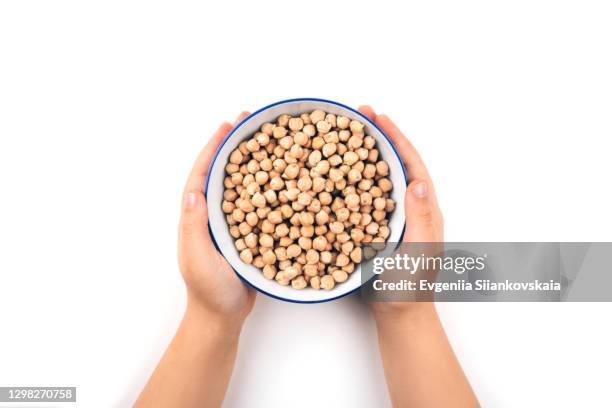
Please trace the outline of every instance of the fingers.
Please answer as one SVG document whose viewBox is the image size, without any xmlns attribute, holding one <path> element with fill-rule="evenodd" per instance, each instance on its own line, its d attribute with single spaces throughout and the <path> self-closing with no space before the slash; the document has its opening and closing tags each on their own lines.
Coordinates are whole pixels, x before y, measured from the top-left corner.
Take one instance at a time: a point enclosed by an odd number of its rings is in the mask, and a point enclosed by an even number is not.
<svg viewBox="0 0 612 408">
<path fill-rule="evenodd" d="M 402 160 L 406 165 L 408 173 L 408 177 L 410 180 L 419 179 L 429 180 L 430 178 L 427 170 L 420 156 L 414 147 L 402 133 L 396 125 L 392 122 L 390 118 L 385 115 L 376 116 L 375 122 L 389 138 L 396 148 Z"/>
<path fill-rule="evenodd" d="M 404 237 L 404 242 L 437 242 L 442 240 L 439 222 L 438 211 L 432 196 L 431 186 L 428 181 L 421 179 L 411 181 L 407 189 L 405 200 L 406 230 Z"/>
<path fill-rule="evenodd" d="M 231 131 L 232 127 L 229 123 L 224 122 L 217 130 L 206 145 L 199 154 L 194 164 L 188 179 L 185 189 L 186 192 L 193 190 L 204 191 L 204 184 L 209 167 L 215 152 L 217 148 L 225 136 Z"/>
<path fill-rule="evenodd" d="M 212 159 L 219 145 L 222 141 L 233 128 L 231 124 L 224 122 L 217 130 L 206 145 L 199 154 L 195 162 L 186 184 L 183 200 L 182 212 L 180 226 L 180 240 L 183 245 L 194 245 L 195 250 L 204 248 L 209 239 L 207 226 L 208 218 L 207 208 L 204 193 L 204 186 L 207 173 L 211 164 Z M 236 119 L 235 123 L 237 124 L 250 114 L 247 112 L 242 112 Z"/>
<path fill-rule="evenodd" d="M 185 189 L 185 191 L 198 190 L 203 192 L 207 173 L 214 155 L 219 145 L 231 130 L 245 118 L 249 115 L 249 112 L 243 111 L 236 119 L 233 126 L 227 122 L 224 122 L 217 130 L 206 145 L 199 154 L 195 162 L 187 182 Z"/>
<path fill-rule="evenodd" d="M 358 108 L 358 111 L 370 119 L 370 120 L 375 121 L 376 117 L 376 114 L 372 107 L 368 105 L 363 105 Z"/>
<path fill-rule="evenodd" d="M 248 116 L 250 115 L 250 113 L 246 111 L 243 111 L 236 119 L 234 123 L 234 127 L 236 126 L 244 119 Z"/>
<path fill-rule="evenodd" d="M 202 191 L 198 190 L 192 190 L 185 193 L 183 199 L 183 207 L 179 231 L 179 241 L 181 245 L 194 245 L 202 250 L 208 240 L 207 215 L 207 209 L 205 199 Z"/>
</svg>

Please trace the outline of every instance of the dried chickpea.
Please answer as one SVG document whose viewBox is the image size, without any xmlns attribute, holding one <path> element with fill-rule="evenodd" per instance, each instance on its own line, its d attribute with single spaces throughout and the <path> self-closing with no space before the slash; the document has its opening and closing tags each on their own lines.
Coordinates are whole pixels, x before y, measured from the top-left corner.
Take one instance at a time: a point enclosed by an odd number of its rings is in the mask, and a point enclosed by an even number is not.
<svg viewBox="0 0 612 408">
<path fill-rule="evenodd" d="M 335 284 L 334 278 L 330 275 L 323 275 L 325 276 L 321 277 L 320 286 L 321 288 L 326 290 L 330 290 L 334 288 Z"/>
<path fill-rule="evenodd" d="M 304 289 L 307 285 L 307 283 L 304 277 L 302 276 L 298 276 L 291 281 L 291 284 L 294 289 L 299 289 L 297 290 Z"/>
<path fill-rule="evenodd" d="M 248 264 L 251 264 L 253 260 L 253 255 L 250 249 L 247 248 L 240 252 L 240 259 L 244 262 Z"/>
<path fill-rule="evenodd" d="M 293 116 L 282 114 L 272 123 L 265 123 L 249 138 L 241 142 L 230 154 L 225 167 L 224 190 L 221 206 L 241 259 L 261 269 L 265 279 L 275 279 L 280 285 L 290 285 L 296 289 L 313 288 L 330 290 L 338 283 L 344 282 L 364 258 L 361 244 L 383 244 L 390 234 L 388 217 L 395 208 L 395 201 L 389 198 L 392 188 L 388 164 L 380 158 L 374 137 L 365 134 L 364 123 L 319 110 Z"/>
<path fill-rule="evenodd" d="M 337 270 L 332 273 L 332 276 L 335 282 L 340 283 L 345 282 L 348 278 L 348 274 L 343 270 Z"/>
</svg>

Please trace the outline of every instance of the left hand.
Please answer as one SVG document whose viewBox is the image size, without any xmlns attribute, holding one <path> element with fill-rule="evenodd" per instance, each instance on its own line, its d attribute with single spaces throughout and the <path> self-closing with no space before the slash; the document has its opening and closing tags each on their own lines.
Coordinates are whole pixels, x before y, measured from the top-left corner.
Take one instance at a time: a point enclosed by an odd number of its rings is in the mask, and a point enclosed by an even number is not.
<svg viewBox="0 0 612 408">
<path fill-rule="evenodd" d="M 224 137 L 232 130 L 233 126 L 226 122 L 221 125 L 201 152 L 197 158 L 187 182 L 183 196 L 182 214 L 179 231 L 178 253 L 180 269 L 188 290 L 188 308 L 202 310 L 227 322 L 235 321 L 242 322 L 253 308 L 256 292 L 241 281 L 229 264 L 216 249 L 209 234 L 207 205 L 204 193 L 206 178 L 214 154 Z M 237 123 L 249 114 L 244 111 L 235 122 Z"/>
</svg>

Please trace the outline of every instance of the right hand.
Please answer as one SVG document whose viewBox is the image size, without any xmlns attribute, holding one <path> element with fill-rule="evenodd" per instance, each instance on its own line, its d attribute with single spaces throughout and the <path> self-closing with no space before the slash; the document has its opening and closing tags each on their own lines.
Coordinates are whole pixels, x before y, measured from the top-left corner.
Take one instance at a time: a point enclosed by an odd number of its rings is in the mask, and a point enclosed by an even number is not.
<svg viewBox="0 0 612 408">
<path fill-rule="evenodd" d="M 443 217 L 438 204 L 432 180 L 420 156 L 414 147 L 387 115 L 377 115 L 371 106 L 360 106 L 359 111 L 373 121 L 389 138 L 397 150 L 406 169 L 409 182 L 405 195 L 405 207 L 406 225 L 402 242 L 409 243 L 444 242 Z M 407 302 L 371 302 L 371 307 L 377 317 L 397 312 L 401 312 L 433 306 L 428 302 L 405 301 Z"/>
</svg>

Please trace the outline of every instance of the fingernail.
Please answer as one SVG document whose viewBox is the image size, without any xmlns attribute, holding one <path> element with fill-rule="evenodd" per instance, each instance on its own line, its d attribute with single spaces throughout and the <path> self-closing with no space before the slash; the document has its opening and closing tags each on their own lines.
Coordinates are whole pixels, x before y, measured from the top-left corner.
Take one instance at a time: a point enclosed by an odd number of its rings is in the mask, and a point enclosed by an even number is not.
<svg viewBox="0 0 612 408">
<path fill-rule="evenodd" d="M 196 206 L 197 200 L 195 193 L 191 192 L 189 193 L 188 193 L 186 197 L 185 202 L 187 208 L 193 208 Z"/>
<path fill-rule="evenodd" d="M 414 187 L 413 192 L 416 197 L 421 199 L 426 197 L 428 188 L 426 182 L 420 182 Z"/>
</svg>

